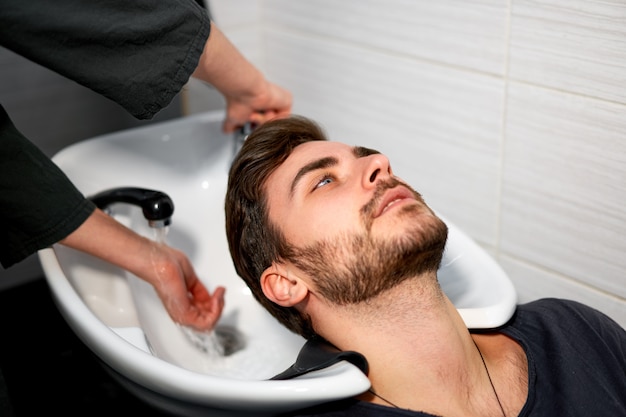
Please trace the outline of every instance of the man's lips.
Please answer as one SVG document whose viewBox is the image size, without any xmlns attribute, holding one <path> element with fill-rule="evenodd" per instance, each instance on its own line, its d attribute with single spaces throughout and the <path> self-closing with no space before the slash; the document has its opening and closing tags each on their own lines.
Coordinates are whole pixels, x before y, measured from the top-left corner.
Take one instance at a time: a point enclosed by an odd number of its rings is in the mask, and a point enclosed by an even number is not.
<svg viewBox="0 0 626 417">
<path fill-rule="evenodd" d="M 379 204 L 375 213 L 374 218 L 379 217 L 389 209 L 399 202 L 408 199 L 415 201 L 415 195 L 403 186 L 399 186 L 385 192 Z"/>
</svg>

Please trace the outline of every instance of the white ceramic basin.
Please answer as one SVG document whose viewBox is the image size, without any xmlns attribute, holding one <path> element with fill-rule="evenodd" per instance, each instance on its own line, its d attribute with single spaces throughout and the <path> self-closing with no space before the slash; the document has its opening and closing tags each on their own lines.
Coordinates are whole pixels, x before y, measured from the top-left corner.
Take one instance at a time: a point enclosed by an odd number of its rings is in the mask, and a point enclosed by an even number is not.
<svg viewBox="0 0 626 417">
<path fill-rule="evenodd" d="M 53 158 L 86 196 L 111 188 L 131 186 L 153 189 L 167 193 L 174 201 L 175 209 L 167 239 L 169 244 L 187 253 L 206 286 L 210 288 L 220 285 L 227 287 L 225 310 L 219 328 L 237 328 L 246 347 L 226 357 L 216 357 L 197 350 L 168 316 L 151 287 L 133 276 L 89 256 L 59 245 L 40 251 L 39 256 L 47 279 L 58 307 L 75 332 L 114 372 L 131 385 L 159 398 L 156 403 L 184 415 L 198 414 L 198 410 L 220 409 L 232 413 L 272 414 L 358 394 L 369 388 L 367 377 L 352 364 L 341 362 L 329 368 L 290 381 L 267 381 L 293 363 L 305 340 L 283 328 L 256 302 L 243 282 L 234 272 L 225 237 L 223 205 L 228 168 L 232 157 L 232 138 L 221 133 L 222 112 L 211 112 L 86 140 L 62 150 Z M 515 311 L 516 295 L 512 284 L 499 266 L 473 241 L 448 221 L 450 236 L 440 275 L 441 284 L 470 328 L 492 328 L 505 323 Z M 139 208 L 116 203 L 112 216 L 145 236 L 154 236 Z M 169 399 L 177 405 L 170 408 Z"/>
</svg>

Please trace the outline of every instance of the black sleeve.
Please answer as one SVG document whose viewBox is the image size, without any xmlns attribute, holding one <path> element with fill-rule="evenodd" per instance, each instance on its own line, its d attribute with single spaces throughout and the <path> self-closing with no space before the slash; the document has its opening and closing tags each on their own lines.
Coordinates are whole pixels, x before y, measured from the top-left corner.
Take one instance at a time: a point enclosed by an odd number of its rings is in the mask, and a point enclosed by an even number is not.
<svg viewBox="0 0 626 417">
<path fill-rule="evenodd" d="M 1 0 L 0 5 L 0 44 L 29 59 L 85 86 L 120 104 L 130 113 L 140 119 L 149 119 L 172 100 L 188 80 L 197 65 L 210 31 L 210 21 L 206 10 L 192 0 L 102 0 L 96 1 L 74 0 Z"/>
<path fill-rule="evenodd" d="M 26 139 L 13 125 L 4 109 L 0 105 L 0 263 L 6 268 L 20 261 L 38 250 L 49 246 L 66 237 L 83 223 L 95 209 L 95 205 L 81 194 L 61 170 L 33 144 Z"/>
</svg>

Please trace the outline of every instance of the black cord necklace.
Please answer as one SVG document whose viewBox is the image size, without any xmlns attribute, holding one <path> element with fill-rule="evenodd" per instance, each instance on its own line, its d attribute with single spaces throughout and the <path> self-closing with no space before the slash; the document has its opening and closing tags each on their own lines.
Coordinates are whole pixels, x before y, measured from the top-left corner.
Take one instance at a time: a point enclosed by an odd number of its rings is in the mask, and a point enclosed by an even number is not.
<svg viewBox="0 0 626 417">
<path fill-rule="evenodd" d="M 474 345 L 475 345 L 481 358 L 483 365 L 488 377 L 488 379 L 492 388 L 494 394 L 501 410 L 503 417 L 507 417 L 503 407 L 496 390 L 491 377 L 487 366 L 481 351 L 479 347 L 477 345 L 475 341 L 474 340 Z"/>
<path fill-rule="evenodd" d="M 369 389 L 368 392 L 369 392 L 373 395 L 395 408 L 400 408 L 399 406 L 395 404 L 381 396 L 371 389 Z"/>
<path fill-rule="evenodd" d="M 492 380 L 487 366 L 481 351 L 475 342 L 473 342 L 479 354 L 483 364 L 483 366 L 486 372 L 491 386 L 494 394 L 501 410 L 503 417 L 507 417 L 503 407 L 496 390 Z M 399 406 L 376 393 L 372 388 L 368 390 L 371 394 L 395 408 L 400 408 Z"/>
</svg>

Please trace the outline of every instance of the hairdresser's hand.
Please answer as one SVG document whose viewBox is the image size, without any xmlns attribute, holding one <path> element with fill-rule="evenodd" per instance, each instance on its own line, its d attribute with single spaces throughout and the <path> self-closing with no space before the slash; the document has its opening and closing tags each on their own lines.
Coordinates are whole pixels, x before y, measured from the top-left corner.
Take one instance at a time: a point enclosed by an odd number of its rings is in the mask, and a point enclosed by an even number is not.
<svg viewBox="0 0 626 417">
<path fill-rule="evenodd" d="M 59 243 L 92 255 L 125 269 L 151 284 L 155 289 L 171 318 L 176 322 L 202 331 L 212 329 L 220 317 L 224 306 L 224 288 L 218 287 L 211 295 L 198 278 L 188 258 L 180 251 L 146 238 L 134 232 L 97 208 L 92 215 L 77 229 Z"/>
<path fill-rule="evenodd" d="M 211 31 L 203 52 L 193 76 L 214 86 L 224 97 L 226 101 L 226 118 L 223 124 L 223 130 L 227 133 L 232 132 L 249 121 L 257 124 L 261 124 L 268 120 L 290 114 L 292 105 L 292 97 L 290 92 L 266 80 L 263 74 L 242 55 L 212 21 Z"/>
<path fill-rule="evenodd" d="M 223 131 L 227 133 L 234 132 L 237 128 L 242 126 L 248 121 L 258 125 L 262 124 L 275 118 L 287 116 L 291 113 L 292 98 L 291 93 L 284 89 L 263 79 L 260 83 L 255 94 L 246 94 L 239 96 L 225 96 L 227 106 L 226 111 L 226 117 L 223 124 Z"/>
<path fill-rule="evenodd" d="M 223 310 L 225 288 L 217 287 L 212 296 L 199 279 L 191 263 L 185 254 L 178 250 L 165 245 L 149 241 L 152 246 L 151 253 L 151 268 L 144 272 L 145 276 L 139 276 L 153 285 L 171 318 L 178 323 L 202 331 L 207 331 L 212 329 L 219 319 Z"/>
</svg>

